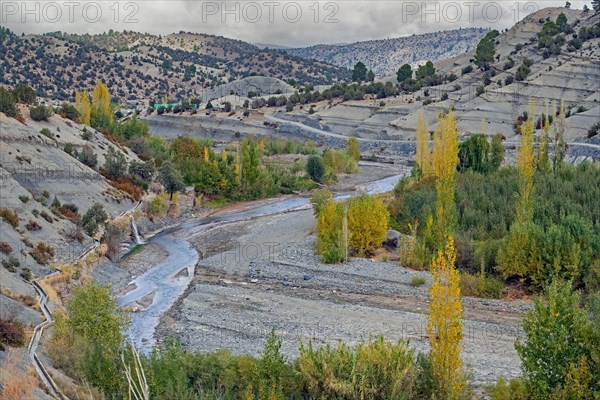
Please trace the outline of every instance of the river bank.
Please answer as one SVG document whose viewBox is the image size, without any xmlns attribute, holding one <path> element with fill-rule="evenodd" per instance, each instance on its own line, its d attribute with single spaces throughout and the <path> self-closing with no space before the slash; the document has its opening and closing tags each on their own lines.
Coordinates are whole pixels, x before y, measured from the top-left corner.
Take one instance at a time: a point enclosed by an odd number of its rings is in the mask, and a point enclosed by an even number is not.
<svg viewBox="0 0 600 400">
<path fill-rule="evenodd" d="M 135 310 L 127 335 L 142 351 L 148 352 L 169 337 L 177 338 L 190 350 L 205 351 L 226 349 L 239 354 L 260 352 L 271 328 L 275 327 L 283 340 L 282 352 L 289 357 L 297 356 L 300 341 L 313 341 L 316 345 L 333 344 L 340 340 L 353 344 L 372 335 L 382 335 L 391 340 L 408 339 L 416 351 L 427 351 L 426 319 L 430 274 L 401 268 L 398 263 L 358 259 L 342 265 L 323 265 L 314 254 L 314 219 L 307 197 L 287 197 L 230 205 L 201 218 L 194 218 L 165 230 L 155 236 L 138 252 L 119 264 L 122 269 L 137 272 L 120 288 L 119 305 Z M 520 323 L 529 303 L 466 298 L 462 301 L 465 309 L 463 356 L 467 365 L 473 372 L 473 381 L 479 383 L 495 381 L 499 376 L 510 377 L 520 375 L 520 363 L 514 348 L 514 340 L 522 334 Z M 380 167 L 364 165 L 360 174 L 344 178 L 338 185 L 338 190 L 350 188 L 379 193 L 391 190 L 398 179 L 399 166 Z M 419 288 L 409 284 L 414 276 L 424 277 L 427 283 Z M 350 196 L 352 192 L 345 192 L 342 197 Z"/>
</svg>

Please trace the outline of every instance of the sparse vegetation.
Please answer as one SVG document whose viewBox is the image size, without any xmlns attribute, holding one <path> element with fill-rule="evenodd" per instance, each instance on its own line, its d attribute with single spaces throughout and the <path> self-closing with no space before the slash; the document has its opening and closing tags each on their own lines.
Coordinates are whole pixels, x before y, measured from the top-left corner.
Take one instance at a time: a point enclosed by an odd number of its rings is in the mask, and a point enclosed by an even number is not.
<svg viewBox="0 0 600 400">
<path fill-rule="evenodd" d="M 39 265 L 47 265 L 55 255 L 55 252 L 53 247 L 41 241 L 30 251 L 31 255 Z"/>
<path fill-rule="evenodd" d="M 0 319 L 0 345 L 8 345 L 14 347 L 20 347 L 25 345 L 25 332 L 23 324 L 14 319 L 8 320 L 4 319 Z"/>
<path fill-rule="evenodd" d="M 424 277 L 418 276 L 413 276 L 415 277 L 411 278 L 410 285 L 414 287 L 418 287 L 423 285 L 426 283 L 426 279 Z"/>
<path fill-rule="evenodd" d="M 14 228 L 16 229 L 19 224 L 19 218 L 16 212 L 17 211 L 12 210 L 8 208 L 1 208 L 0 211 L 0 216 L 3 220 Z"/>
<path fill-rule="evenodd" d="M 47 121 L 50 116 L 52 115 L 50 109 L 44 106 L 39 105 L 41 106 L 32 107 L 30 110 L 30 117 L 35 121 Z"/>
</svg>

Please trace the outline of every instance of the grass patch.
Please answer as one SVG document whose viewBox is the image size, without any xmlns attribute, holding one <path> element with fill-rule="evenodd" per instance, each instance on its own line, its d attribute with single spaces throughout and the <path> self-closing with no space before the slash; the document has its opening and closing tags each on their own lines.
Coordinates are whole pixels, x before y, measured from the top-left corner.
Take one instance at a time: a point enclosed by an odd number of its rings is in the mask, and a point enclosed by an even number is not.
<svg viewBox="0 0 600 400">
<path fill-rule="evenodd" d="M 123 256 L 123 260 L 124 259 L 132 255 L 141 251 L 144 246 L 143 244 L 136 244 Z"/>
<path fill-rule="evenodd" d="M 477 275 L 473 275 L 466 273 L 461 273 L 460 282 L 462 296 L 470 296 L 487 298 L 498 299 L 503 297 L 505 286 L 503 281 L 495 277 L 490 277 L 479 274 Z"/>
<path fill-rule="evenodd" d="M 419 287 L 425 284 L 426 283 L 426 279 L 423 277 L 417 276 L 415 276 L 411 279 L 410 284 L 411 286 L 415 287 Z"/>
</svg>

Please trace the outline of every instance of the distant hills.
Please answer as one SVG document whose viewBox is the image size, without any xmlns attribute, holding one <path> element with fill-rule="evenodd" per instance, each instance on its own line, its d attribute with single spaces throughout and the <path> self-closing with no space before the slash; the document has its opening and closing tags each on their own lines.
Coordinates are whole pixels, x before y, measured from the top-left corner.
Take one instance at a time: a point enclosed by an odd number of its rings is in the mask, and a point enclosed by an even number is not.
<svg viewBox="0 0 600 400">
<path fill-rule="evenodd" d="M 113 95 L 120 100 L 159 99 L 165 96 L 175 99 L 198 95 L 200 91 L 213 89 L 218 85 L 249 76 L 265 76 L 280 79 L 291 83 L 326 84 L 349 78 L 350 72 L 346 69 L 319 61 L 307 60 L 272 49 L 262 49 L 243 41 L 216 36 L 182 32 L 165 36 L 145 34 L 134 32 L 112 32 L 96 35 L 73 35 L 57 32 L 40 35 L 17 36 L 3 28 L 0 37 L 0 83 L 10 86 L 25 82 L 37 89 L 40 96 L 64 100 L 72 98 L 74 91 L 79 89 L 92 90 L 97 80 L 104 80 Z"/>
<path fill-rule="evenodd" d="M 350 69 L 359 61 L 363 62 L 379 76 L 387 76 L 395 73 L 402 64 L 415 64 L 422 61 L 430 60 L 435 61 L 456 56 L 475 48 L 479 41 L 488 31 L 482 28 L 468 28 L 395 38 L 379 40 L 362 41 L 350 44 L 334 45 L 326 45 L 322 44 L 308 47 L 285 49 L 287 54 L 309 59 L 313 59 Z"/>
</svg>

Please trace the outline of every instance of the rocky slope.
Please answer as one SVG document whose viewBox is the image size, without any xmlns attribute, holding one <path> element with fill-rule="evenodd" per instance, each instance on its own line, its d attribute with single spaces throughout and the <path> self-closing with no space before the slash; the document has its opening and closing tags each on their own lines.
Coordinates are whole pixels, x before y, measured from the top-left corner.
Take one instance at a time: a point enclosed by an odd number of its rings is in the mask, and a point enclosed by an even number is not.
<svg viewBox="0 0 600 400">
<path fill-rule="evenodd" d="M 517 118 L 527 110 L 529 99 L 536 103 L 536 117 L 546 111 L 546 103 L 556 108 L 563 99 L 569 116 L 566 120 L 565 139 L 571 142 L 586 142 L 587 131 L 600 120 L 600 38 L 591 38 L 585 41 L 580 49 L 569 48 L 573 34 L 567 34 L 560 54 L 544 58 L 543 50 L 538 47 L 538 34 L 547 20 L 555 20 L 560 13 L 565 13 L 576 35 L 582 27 L 597 27 L 600 22 L 600 15 L 562 8 L 547 8 L 529 16 L 504 33 L 497 37 L 496 52 L 499 57 L 490 70 L 493 75 L 490 85 L 484 86 L 484 72 L 473 65 L 474 51 L 436 63 L 437 71 L 448 74 L 453 73 L 458 76 L 455 81 L 411 93 L 379 100 L 369 99 L 358 101 L 348 101 L 335 105 L 318 105 L 316 113 L 310 116 L 302 109 L 298 113 L 335 133 L 374 139 L 397 139 L 414 140 L 418 113 L 423 111 L 431 129 L 435 130 L 437 117 L 441 110 L 454 106 L 460 132 L 466 135 L 482 132 L 491 135 L 501 132 L 510 142 L 520 141 L 514 128 Z M 531 71 L 522 82 L 515 79 L 518 69 L 526 59 L 532 60 Z M 514 66 L 505 70 L 504 66 L 510 56 L 515 62 Z M 472 72 L 463 74 L 462 69 L 470 65 L 474 68 Z M 479 85 L 485 90 L 481 95 L 477 93 Z M 599 156 L 597 149 L 595 157 Z"/>
<path fill-rule="evenodd" d="M 165 96 L 178 100 L 190 96 L 198 96 L 199 92 L 246 76 L 259 75 L 305 83 L 318 84 L 330 83 L 349 76 L 349 70 L 318 61 L 304 59 L 273 50 L 259 48 L 243 41 L 208 35 L 182 32 L 165 36 L 129 32 L 94 35 L 69 35 L 58 32 L 41 35 L 28 35 L 20 37 L 4 32 L 0 37 L 0 51 L 3 55 L 0 65 L 0 82 L 9 86 L 13 86 L 24 81 L 37 88 L 39 96 L 66 100 L 72 96 L 74 90 L 83 89 L 91 91 L 98 80 L 104 80 L 114 97 L 122 101 L 136 101 L 142 99 L 160 100 Z"/>
<path fill-rule="evenodd" d="M 13 297 L 21 295 L 35 296 L 34 290 L 26 278 L 26 270 L 31 271 L 33 279 L 48 274 L 52 266 L 76 260 L 83 251 L 94 245 L 94 239 L 82 232 L 79 238 L 75 237 L 76 225 L 64 215 L 50 208 L 55 197 L 62 204 L 74 204 L 81 216 L 95 203 L 101 203 L 109 215 L 114 217 L 135 205 L 135 201 L 126 194 L 109 185 L 102 175 L 66 153 L 63 149 L 66 143 L 71 143 L 78 149 L 89 145 L 97 157 L 99 166 L 103 165 L 108 148 L 113 145 L 99 132 L 93 131 L 89 140 L 82 139 L 83 125 L 76 124 L 57 115 L 52 116 L 48 122 L 36 122 L 26 118 L 23 123 L 0 113 L 0 208 L 16 214 L 15 227 L 5 219 L 0 219 L 0 240 L 2 244 L 1 261 L 4 266 L 10 257 L 18 260 L 19 266 L 13 271 L 5 266 L 0 267 L 0 285 L 2 289 L 0 300 L 2 311 L 22 317 L 24 324 L 37 323 L 39 319 L 31 316 L 25 303 L 12 301 L 6 295 Z M 42 263 L 33 258 L 34 247 L 43 242 L 53 250 L 46 261 Z M 128 161 L 138 160 L 132 152 L 114 147 L 118 152 L 122 152 Z M 43 128 L 48 129 L 52 138 L 40 133 Z"/>
<path fill-rule="evenodd" d="M 429 60 L 435 61 L 452 57 L 459 55 L 475 48 L 479 40 L 488 32 L 484 29 L 474 28 L 463 29 L 430 33 L 390 39 L 365 41 L 350 44 L 334 45 L 318 45 L 302 48 L 283 49 L 286 53 L 304 58 L 314 59 L 350 69 L 359 61 L 364 62 L 368 68 L 372 69 L 377 76 L 381 76 L 395 74 L 399 67 L 406 63 L 413 64 Z"/>
</svg>

